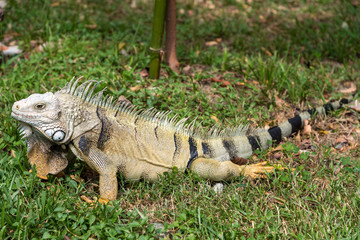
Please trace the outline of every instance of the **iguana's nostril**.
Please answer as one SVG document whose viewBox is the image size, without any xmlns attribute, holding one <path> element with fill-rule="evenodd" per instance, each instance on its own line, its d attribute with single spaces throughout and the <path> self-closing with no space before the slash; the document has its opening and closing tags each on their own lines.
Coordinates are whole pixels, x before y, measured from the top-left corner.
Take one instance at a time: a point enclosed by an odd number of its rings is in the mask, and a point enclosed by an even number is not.
<svg viewBox="0 0 360 240">
<path fill-rule="evenodd" d="M 16 105 L 15 106 L 16 111 L 17 110 L 21 109 L 20 108 L 18 104 Z"/>
</svg>

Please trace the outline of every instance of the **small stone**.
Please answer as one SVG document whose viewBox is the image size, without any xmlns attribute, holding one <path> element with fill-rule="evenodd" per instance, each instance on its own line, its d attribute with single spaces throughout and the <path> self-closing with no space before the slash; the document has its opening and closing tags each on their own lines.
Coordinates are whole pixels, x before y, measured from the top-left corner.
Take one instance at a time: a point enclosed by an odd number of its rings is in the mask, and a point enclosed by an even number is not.
<svg viewBox="0 0 360 240">
<path fill-rule="evenodd" d="M 223 192 L 224 186 L 222 183 L 216 183 L 213 187 L 212 189 L 214 190 L 216 194 L 219 194 Z"/>
</svg>

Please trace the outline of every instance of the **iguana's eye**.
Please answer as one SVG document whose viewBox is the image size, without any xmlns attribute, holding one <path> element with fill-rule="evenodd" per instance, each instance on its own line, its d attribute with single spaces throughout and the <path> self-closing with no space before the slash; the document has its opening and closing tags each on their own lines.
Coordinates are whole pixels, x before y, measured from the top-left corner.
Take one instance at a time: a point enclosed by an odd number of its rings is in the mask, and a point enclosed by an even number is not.
<svg viewBox="0 0 360 240">
<path fill-rule="evenodd" d="M 44 109 L 46 105 L 43 103 L 39 103 L 35 105 L 35 109 L 40 110 Z"/>
</svg>

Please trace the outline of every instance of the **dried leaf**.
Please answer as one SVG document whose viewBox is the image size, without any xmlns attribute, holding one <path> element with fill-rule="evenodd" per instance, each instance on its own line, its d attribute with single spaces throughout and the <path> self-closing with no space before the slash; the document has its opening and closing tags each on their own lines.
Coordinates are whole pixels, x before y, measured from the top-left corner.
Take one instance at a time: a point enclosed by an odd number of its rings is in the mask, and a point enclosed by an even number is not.
<svg viewBox="0 0 360 240">
<path fill-rule="evenodd" d="M 339 90 L 339 91 L 344 94 L 350 94 L 355 92 L 356 90 L 356 86 L 354 82 L 347 82 L 343 84 L 345 85 L 344 86 L 348 88 L 345 88 Z"/>
<path fill-rule="evenodd" d="M 93 201 L 84 195 L 81 195 L 81 199 L 87 203 L 92 204 L 93 202 Z"/>
<path fill-rule="evenodd" d="M 143 86 L 137 85 L 133 87 L 129 87 L 129 89 L 133 92 L 135 92 L 143 88 L 141 87 Z"/>
<path fill-rule="evenodd" d="M 188 75 L 192 73 L 192 69 L 190 65 L 185 66 L 182 70 L 183 74 Z"/>
<path fill-rule="evenodd" d="M 218 42 L 216 41 L 209 41 L 204 44 L 207 46 L 214 46 L 218 45 Z"/>
<path fill-rule="evenodd" d="M 347 106 L 354 110 L 358 112 L 360 112 L 360 102 L 357 100 L 354 101 L 348 105 Z"/>
<path fill-rule="evenodd" d="M 126 44 L 122 42 L 118 44 L 118 49 L 120 50 L 124 48 Z"/>
<path fill-rule="evenodd" d="M 141 78 L 145 78 L 148 77 L 149 73 L 148 70 L 144 69 L 139 72 Z"/>
<path fill-rule="evenodd" d="M 76 175 L 70 175 L 70 178 L 75 181 L 81 183 L 83 180 L 80 176 Z"/>
<path fill-rule="evenodd" d="M 261 49 L 266 55 L 271 56 L 272 56 L 272 53 L 263 47 L 261 47 Z"/>
<path fill-rule="evenodd" d="M 60 2 L 55 2 L 51 4 L 51 7 L 55 7 L 60 5 Z"/>
<path fill-rule="evenodd" d="M 219 120 L 216 116 L 211 116 L 211 120 L 212 118 L 216 123 L 220 121 Z"/>
<path fill-rule="evenodd" d="M 310 135 L 312 131 L 312 129 L 310 125 L 309 126 L 309 122 L 308 120 L 304 120 L 304 126 L 302 132 L 304 135 L 309 136 L 310 136 Z"/>
<path fill-rule="evenodd" d="M 84 26 L 89 29 L 93 29 L 97 28 L 97 25 L 95 24 L 89 24 Z"/>
<path fill-rule="evenodd" d="M 212 82 L 217 82 L 222 84 L 219 86 L 223 87 L 226 87 L 232 84 L 228 81 L 224 80 L 223 80 L 219 78 L 215 78 L 214 77 L 210 78 Z"/>
<path fill-rule="evenodd" d="M 118 99 L 117 102 L 126 102 L 130 104 L 132 103 L 125 97 L 126 96 L 121 95 Z"/>
</svg>

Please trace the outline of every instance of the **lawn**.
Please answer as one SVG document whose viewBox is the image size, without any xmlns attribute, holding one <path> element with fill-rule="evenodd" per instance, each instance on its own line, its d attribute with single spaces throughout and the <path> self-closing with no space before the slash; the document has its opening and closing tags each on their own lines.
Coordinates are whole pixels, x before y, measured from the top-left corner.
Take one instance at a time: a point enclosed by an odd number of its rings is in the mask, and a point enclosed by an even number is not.
<svg viewBox="0 0 360 240">
<path fill-rule="evenodd" d="M 13 0 L 7 2 L 5 18 L 0 24 L 0 41 L 6 45 L 18 45 L 24 51 L 19 56 L 8 58 L 1 56 L 0 77 L 0 239 L 301 239 L 360 239 L 360 147 L 360 113 L 347 107 L 309 122 L 312 129 L 282 141 L 279 147 L 260 152 L 251 157 L 250 162 L 267 161 L 271 164 L 279 164 L 296 170 L 270 173 L 267 179 L 250 180 L 240 176 L 230 182 L 223 182 L 224 190 L 218 194 L 212 189 L 215 184 L 192 173 L 184 174 L 174 170 L 153 183 L 145 181 L 131 182 L 119 176 L 119 198 L 108 205 L 86 203 L 85 198 L 96 200 L 99 194 L 97 177 L 79 160 L 67 170 L 64 177 L 49 176 L 47 181 L 37 178 L 26 158 L 26 145 L 19 135 L 16 121 L 10 117 L 12 103 L 33 94 L 59 90 L 74 76 L 103 80 L 106 93 L 118 97 L 122 96 L 140 107 L 171 111 L 181 117 L 195 118 L 206 127 L 216 125 L 221 128 L 247 123 L 253 128 L 271 127 L 301 111 L 350 95 L 354 88 L 360 88 L 360 1 L 283 1 L 229 0 L 178 1 L 178 56 L 182 71 L 178 75 L 163 65 L 160 80 L 147 79 L 153 1 L 144 0 L 72 1 Z"/>
</svg>

